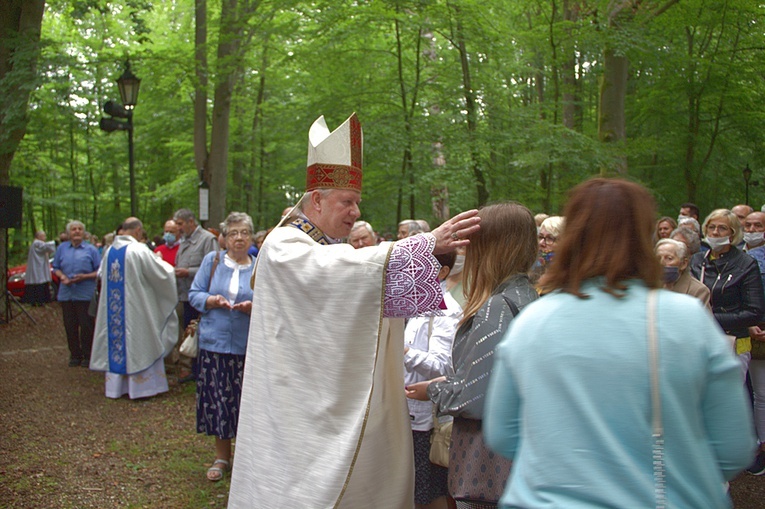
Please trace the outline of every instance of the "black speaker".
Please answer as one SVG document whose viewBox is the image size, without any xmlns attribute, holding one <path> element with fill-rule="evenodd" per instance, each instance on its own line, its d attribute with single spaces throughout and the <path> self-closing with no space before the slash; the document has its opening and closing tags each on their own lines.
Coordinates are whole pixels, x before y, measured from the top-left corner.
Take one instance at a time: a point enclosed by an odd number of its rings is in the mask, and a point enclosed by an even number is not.
<svg viewBox="0 0 765 509">
<path fill-rule="evenodd" d="M 22 188 L 11 186 L 0 186 L 0 228 L 11 228 L 20 229 L 22 225 Z"/>
</svg>

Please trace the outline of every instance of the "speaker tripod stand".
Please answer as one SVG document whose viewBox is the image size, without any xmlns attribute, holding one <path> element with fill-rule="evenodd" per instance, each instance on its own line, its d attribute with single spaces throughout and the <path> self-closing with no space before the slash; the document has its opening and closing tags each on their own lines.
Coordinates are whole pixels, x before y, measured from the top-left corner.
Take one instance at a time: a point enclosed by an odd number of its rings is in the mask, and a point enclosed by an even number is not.
<svg viewBox="0 0 765 509">
<path fill-rule="evenodd" d="M 11 304 L 15 304 L 23 314 L 27 316 L 36 326 L 37 322 L 28 312 L 22 305 L 16 296 L 15 296 L 8 290 L 6 290 L 6 306 L 5 323 L 10 323 L 18 314 L 14 315 Z"/>
</svg>

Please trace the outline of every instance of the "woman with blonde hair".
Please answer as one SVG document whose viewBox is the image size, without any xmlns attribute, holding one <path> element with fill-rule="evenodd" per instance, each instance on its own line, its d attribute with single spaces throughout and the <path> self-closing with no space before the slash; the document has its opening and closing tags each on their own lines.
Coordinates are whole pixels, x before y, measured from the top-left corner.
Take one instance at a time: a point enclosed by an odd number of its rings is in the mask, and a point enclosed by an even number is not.
<svg viewBox="0 0 765 509">
<path fill-rule="evenodd" d="M 533 267 L 531 273 L 531 279 L 533 283 L 536 283 L 546 270 L 554 256 L 556 243 L 563 232 L 565 221 L 563 217 L 559 216 L 550 216 L 542 221 L 537 237 L 538 241 L 539 251 L 538 258 Z"/>
<path fill-rule="evenodd" d="M 711 247 L 708 251 L 696 253 L 691 260 L 691 269 L 693 276 L 710 289 L 710 302 L 714 316 L 721 328 L 729 335 L 735 337 L 735 348 L 741 362 L 742 372 L 742 384 L 745 378 L 751 356 L 751 339 L 747 328 L 758 325 L 762 321 L 765 310 L 765 295 L 757 261 L 736 247 L 744 237 L 737 215 L 727 209 L 716 209 L 707 216 L 702 225 L 705 243 Z"/>
<path fill-rule="evenodd" d="M 662 216 L 656 223 L 653 239 L 655 243 L 663 239 L 670 238 L 672 232 L 677 226 L 676 222 L 673 218 L 666 216 Z"/>
<path fill-rule="evenodd" d="M 547 294 L 522 312 L 500 343 L 486 401 L 484 432 L 488 446 L 514 463 L 500 506 L 530 508 L 617 507 L 632 508 L 669 507 L 677 509 L 731 508 L 724 481 L 733 479 L 752 460 L 755 443 L 749 405 L 731 347 L 707 310 L 695 298 L 661 289 L 662 269 L 654 253 L 652 238 L 655 210 L 651 194 L 640 185 L 622 180 L 595 178 L 574 188 L 566 207 L 566 233 L 556 251 L 556 260 L 540 282 Z"/>
<path fill-rule="evenodd" d="M 454 375 L 407 386 L 407 396 L 413 399 L 433 400 L 439 413 L 453 415 L 454 419 L 449 464 L 449 493 L 457 501 L 457 508 L 495 507 L 511 464 L 490 452 L 483 443 L 481 428 L 485 395 L 494 360 L 494 350 L 500 338 L 521 309 L 538 297 L 527 275 L 537 255 L 536 228 L 533 216 L 527 208 L 513 201 L 486 206 L 479 210 L 481 231 L 469 237 L 470 243 L 467 248 L 464 269 L 466 301 L 453 345 L 452 356 Z"/>
</svg>

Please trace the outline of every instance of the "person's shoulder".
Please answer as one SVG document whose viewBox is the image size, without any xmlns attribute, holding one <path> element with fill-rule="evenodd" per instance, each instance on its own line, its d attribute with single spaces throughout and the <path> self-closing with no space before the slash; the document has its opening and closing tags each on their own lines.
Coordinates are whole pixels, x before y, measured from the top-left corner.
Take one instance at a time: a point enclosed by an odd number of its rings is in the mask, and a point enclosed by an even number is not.
<svg viewBox="0 0 765 509">
<path fill-rule="evenodd" d="M 462 312 L 462 307 L 448 291 L 444 293 L 444 299 L 446 306 L 445 315 L 448 317 L 456 317 L 461 316 Z"/>
<path fill-rule="evenodd" d="M 225 255 L 226 251 L 224 250 L 213 250 L 215 251 L 211 251 L 204 256 L 203 261 L 213 260 L 217 255 L 221 258 Z"/>
<path fill-rule="evenodd" d="M 672 315 L 679 316 L 688 316 L 684 314 L 708 313 L 700 300 L 695 296 L 683 293 L 674 292 L 670 290 L 661 289 L 656 291 L 658 292 L 658 305 L 660 309 Z M 697 287 L 694 282 L 706 288 L 706 286 L 691 277 L 691 286 Z"/>
</svg>

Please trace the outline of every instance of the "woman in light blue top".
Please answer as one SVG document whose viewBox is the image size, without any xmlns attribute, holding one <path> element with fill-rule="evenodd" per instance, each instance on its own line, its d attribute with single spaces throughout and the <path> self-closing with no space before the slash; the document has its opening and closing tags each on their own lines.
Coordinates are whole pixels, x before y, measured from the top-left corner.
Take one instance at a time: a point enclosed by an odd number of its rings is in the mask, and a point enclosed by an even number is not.
<svg viewBox="0 0 765 509">
<path fill-rule="evenodd" d="M 756 444 L 750 411 L 733 348 L 710 313 L 694 298 L 661 289 L 661 268 L 653 254 L 652 237 L 654 210 L 652 196 L 641 186 L 621 180 L 593 179 L 575 188 L 566 208 L 567 225 L 556 252 L 556 260 L 541 281 L 542 289 L 552 293 L 529 305 L 512 323 L 500 345 L 488 392 L 484 417 L 484 435 L 489 446 L 514 462 L 500 505 L 509 508 L 713 508 L 731 508 L 724 481 L 732 479 L 752 461 Z M 652 403 L 648 337 L 647 298 L 652 290 L 657 298 L 655 323 L 658 347 L 658 384 L 663 443 L 653 440 L 652 416 L 658 415 Z M 654 451 L 663 451 L 663 462 L 654 463 Z M 664 483 L 654 481 L 663 471 Z"/>
<path fill-rule="evenodd" d="M 200 371 L 197 380 L 197 431 L 216 437 L 216 458 L 206 474 L 209 481 L 219 481 L 230 467 L 231 455 L 231 439 L 236 436 L 244 365 L 253 292 L 249 284 L 255 260 L 248 254 L 253 230 L 252 219 L 246 214 L 232 211 L 222 225 L 222 233 L 225 237 L 227 250 L 206 255 L 195 277 L 189 292 L 189 303 L 202 313 L 198 328 L 199 352 L 198 360 Z"/>
</svg>

